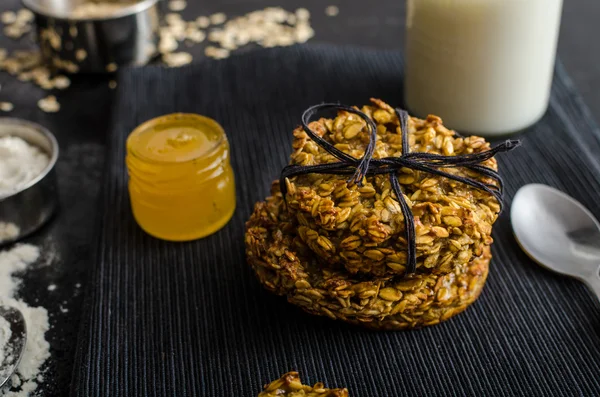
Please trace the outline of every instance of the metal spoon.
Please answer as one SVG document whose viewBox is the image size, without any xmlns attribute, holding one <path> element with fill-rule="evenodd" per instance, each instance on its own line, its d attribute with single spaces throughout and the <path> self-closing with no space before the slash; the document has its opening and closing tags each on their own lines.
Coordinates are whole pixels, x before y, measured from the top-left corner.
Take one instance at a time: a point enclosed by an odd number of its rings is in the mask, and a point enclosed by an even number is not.
<svg viewBox="0 0 600 397">
<path fill-rule="evenodd" d="M 511 222 L 515 236 L 519 244 L 526 254 L 539 264 L 553 271 L 576 278 L 584 282 L 596 295 L 600 301 L 600 223 L 583 205 L 567 195 L 549 186 L 538 184 L 524 185 L 516 194 L 511 205 Z"/>
<path fill-rule="evenodd" d="M 24 352 L 26 343 L 26 322 L 21 312 L 17 308 L 5 306 L 0 306 L 0 317 L 2 317 L 11 325 L 11 336 L 6 345 L 10 349 L 10 354 L 5 355 L 4 362 L 0 363 L 0 389 L 9 380 L 17 368 Z"/>
</svg>

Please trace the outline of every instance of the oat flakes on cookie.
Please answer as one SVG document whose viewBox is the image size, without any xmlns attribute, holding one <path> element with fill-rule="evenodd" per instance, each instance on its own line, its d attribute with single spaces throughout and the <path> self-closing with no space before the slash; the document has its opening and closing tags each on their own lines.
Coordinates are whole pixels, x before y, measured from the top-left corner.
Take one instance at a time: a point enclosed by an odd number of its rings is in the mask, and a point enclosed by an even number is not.
<svg viewBox="0 0 600 397">
<path fill-rule="evenodd" d="M 388 175 L 367 176 L 362 186 L 347 184 L 347 175 L 327 175 L 315 173 L 288 178 L 287 203 L 300 224 L 299 235 L 325 263 L 344 267 L 351 273 L 367 273 L 377 275 L 402 274 L 406 272 L 407 250 L 403 212 L 393 193 Z M 403 192 L 415 218 L 417 253 L 417 268 L 446 272 L 481 255 L 485 247 L 492 243 L 491 230 L 500 209 L 497 199 L 487 192 L 475 189 L 462 183 L 421 171 L 403 168 L 398 176 Z M 460 137 L 442 125 L 440 117 L 430 116 L 425 120 L 410 117 L 408 121 L 408 138 L 411 152 L 424 152 L 448 156 L 454 156 L 482 152 L 490 149 L 490 144 L 480 137 Z M 310 129 L 340 150 L 357 158 L 362 157 L 369 142 L 369 132 L 365 121 L 356 115 L 341 110 L 335 119 L 320 119 L 309 124 Z M 392 108 L 380 100 L 372 99 L 372 104 L 360 109 L 375 121 L 377 128 L 377 141 L 373 159 L 402 155 L 402 143 L 399 120 Z M 331 163 L 338 160 L 310 139 L 301 126 L 294 130 L 293 151 L 290 164 L 311 165 Z M 444 171 L 490 184 L 496 183 L 488 177 L 464 168 L 445 168 Z M 492 157 L 481 165 L 497 171 L 497 162 Z"/>
</svg>

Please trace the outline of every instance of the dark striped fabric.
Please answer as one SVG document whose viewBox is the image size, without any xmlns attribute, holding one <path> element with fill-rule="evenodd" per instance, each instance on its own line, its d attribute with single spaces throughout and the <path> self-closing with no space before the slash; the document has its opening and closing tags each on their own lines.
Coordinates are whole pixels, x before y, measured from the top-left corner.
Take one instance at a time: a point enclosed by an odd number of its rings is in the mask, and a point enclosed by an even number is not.
<svg viewBox="0 0 600 397">
<path fill-rule="evenodd" d="M 372 332 L 305 313 L 262 289 L 245 261 L 243 237 L 245 223 L 255 202 L 263 199 L 290 155 L 291 130 L 299 124 L 301 113 L 307 106 L 324 101 L 339 101 L 346 104 L 365 104 L 372 95 L 395 105 L 402 105 L 402 59 L 400 53 L 317 46 L 267 50 L 244 54 L 221 61 L 207 61 L 181 69 L 145 68 L 123 72 L 119 77 L 119 93 L 109 147 L 96 256 L 84 309 L 73 382 L 73 396 L 255 396 L 264 384 L 290 370 L 299 370 L 306 383 L 321 381 L 332 387 L 348 387 L 352 396 L 455 395 L 521 395 L 525 396 L 600 395 L 600 305 L 581 283 L 558 276 L 534 264 L 518 248 L 510 228 L 508 213 L 512 196 L 519 187 L 530 182 L 548 183 L 574 196 L 600 217 L 600 133 L 562 68 L 558 66 L 550 109 L 542 121 L 525 134 L 523 147 L 500 159 L 501 171 L 507 182 L 507 210 L 495 226 L 492 268 L 486 288 L 478 301 L 466 312 L 440 325 L 409 332 Z M 176 111 L 201 113 L 221 122 L 230 138 L 237 188 L 238 207 L 231 222 L 217 234 L 199 241 L 175 244 L 154 239 L 142 232 L 132 217 L 126 183 L 124 139 L 135 126 L 152 117 Z"/>
</svg>

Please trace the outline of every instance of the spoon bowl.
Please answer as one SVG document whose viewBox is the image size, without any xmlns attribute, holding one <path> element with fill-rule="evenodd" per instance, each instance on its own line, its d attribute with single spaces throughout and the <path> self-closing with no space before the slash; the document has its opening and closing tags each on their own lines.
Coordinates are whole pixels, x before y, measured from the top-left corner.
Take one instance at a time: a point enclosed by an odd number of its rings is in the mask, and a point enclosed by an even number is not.
<svg viewBox="0 0 600 397">
<path fill-rule="evenodd" d="M 0 317 L 3 317 L 10 325 L 11 334 L 4 348 L 7 353 L 4 358 L 4 362 L 0 362 L 0 388 L 4 386 L 16 370 L 19 364 L 25 349 L 26 341 L 26 322 L 21 312 L 17 308 L 5 306 L 0 306 Z"/>
<path fill-rule="evenodd" d="M 600 222 L 580 203 L 569 196 L 549 186 L 538 184 L 531 184 L 523 187 L 516 193 L 511 208 L 511 222 L 516 239 L 523 250 L 535 261 L 550 270 L 582 280 L 592 288 L 600 299 Z"/>
</svg>

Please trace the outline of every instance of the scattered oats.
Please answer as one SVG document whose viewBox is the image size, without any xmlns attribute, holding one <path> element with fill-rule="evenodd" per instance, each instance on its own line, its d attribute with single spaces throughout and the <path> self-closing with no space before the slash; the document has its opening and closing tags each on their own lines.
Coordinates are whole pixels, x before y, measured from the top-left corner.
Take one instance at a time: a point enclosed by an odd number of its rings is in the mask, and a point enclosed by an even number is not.
<svg viewBox="0 0 600 397">
<path fill-rule="evenodd" d="M 81 62 L 85 60 L 87 58 L 87 54 L 86 50 L 82 49 L 78 49 L 75 53 L 75 58 L 76 56 L 77 61 Z"/>
<path fill-rule="evenodd" d="M 40 51 L 15 51 L 8 57 L 5 53 L 1 54 L 5 58 L 0 59 L 0 70 L 4 70 L 18 79 L 23 82 L 32 81 L 38 86 L 44 89 L 51 89 L 56 88 L 63 89 L 67 87 L 70 83 L 67 77 L 60 75 L 53 79 L 49 68 L 42 62 Z M 71 66 L 60 64 L 56 66 Z"/>
<path fill-rule="evenodd" d="M 216 29 L 212 31 L 208 34 L 209 41 L 216 42 L 220 42 L 220 41 L 225 39 L 224 30 L 220 29 Z"/>
<path fill-rule="evenodd" d="M 32 30 L 33 13 L 26 9 L 21 9 L 16 13 L 9 11 L 3 12 L 0 18 L 5 25 L 4 29 L 4 33 L 7 37 L 15 39 L 19 39 L 24 35 Z"/>
<path fill-rule="evenodd" d="M 48 43 L 53 49 L 58 51 L 61 50 L 62 45 L 62 41 L 61 37 L 57 31 L 53 27 L 49 27 L 49 28 L 41 30 L 40 35 L 40 39 L 42 43 Z"/>
<path fill-rule="evenodd" d="M 172 11 L 183 11 L 187 6 L 187 4 L 185 0 L 171 0 L 169 3 L 169 9 Z"/>
<path fill-rule="evenodd" d="M 291 25 L 295 25 L 297 21 L 296 15 L 290 13 L 287 18 L 286 21 L 287 23 Z"/>
<path fill-rule="evenodd" d="M 14 24 L 13 25 L 9 25 L 4 28 L 4 34 L 8 37 L 13 39 L 17 39 L 21 38 L 24 34 L 28 33 L 31 29 L 31 27 L 27 25 L 25 26 L 21 26 Z"/>
<path fill-rule="evenodd" d="M 76 64 L 68 60 L 64 60 L 57 56 L 52 57 L 52 63 L 56 68 L 64 70 L 70 73 L 74 73 L 78 72 L 79 68 L 80 67 Z"/>
<path fill-rule="evenodd" d="M 164 27 L 160 29 L 160 36 L 168 35 L 172 36 L 179 41 L 185 40 L 186 22 L 180 18 L 182 17 L 178 14 L 172 14 L 168 14 L 166 18 L 168 26 Z"/>
<path fill-rule="evenodd" d="M 44 89 L 50 89 L 54 88 L 53 82 L 50 78 L 50 73 L 49 69 L 44 66 L 38 66 L 31 70 L 30 75 L 32 80 L 39 86 Z"/>
<path fill-rule="evenodd" d="M 51 284 L 47 287 L 48 291 L 52 291 L 56 290 L 57 286 L 55 284 Z"/>
<path fill-rule="evenodd" d="M 78 30 L 76 25 L 71 25 L 69 28 L 69 33 L 71 37 L 76 38 L 78 35 Z"/>
<path fill-rule="evenodd" d="M 331 5 L 325 8 L 325 13 L 326 15 L 331 17 L 336 16 L 339 14 L 339 9 L 338 7 L 334 5 Z"/>
<path fill-rule="evenodd" d="M 230 38 L 229 40 L 225 40 L 221 42 L 221 45 L 225 50 L 232 51 L 238 48 L 237 44 L 232 40 Z"/>
<path fill-rule="evenodd" d="M 108 84 L 108 87 L 111 89 L 115 89 L 117 86 L 117 82 L 114 80 L 110 80 Z"/>
<path fill-rule="evenodd" d="M 208 28 L 210 25 L 210 18 L 209 18 L 205 16 L 201 16 L 196 19 L 196 23 L 199 28 L 204 29 Z"/>
<path fill-rule="evenodd" d="M 47 97 L 39 100 L 38 103 L 38 107 L 45 112 L 50 113 L 54 113 L 59 111 L 60 109 L 60 105 L 56 99 L 56 97 L 52 95 L 51 95 Z"/>
<path fill-rule="evenodd" d="M 106 66 L 106 71 L 111 73 L 116 71 L 118 68 L 117 64 L 113 62 L 112 62 L 107 65 Z"/>
<path fill-rule="evenodd" d="M 226 15 L 223 13 L 216 13 L 210 16 L 210 20 L 211 24 L 216 25 L 223 24 L 226 20 Z"/>
<path fill-rule="evenodd" d="M 199 43 L 203 42 L 206 38 L 206 34 L 203 31 L 199 30 L 190 30 L 188 33 L 186 30 L 186 38 L 190 40 L 195 43 Z"/>
<path fill-rule="evenodd" d="M 71 82 L 69 78 L 63 75 L 57 75 L 52 81 L 52 82 L 55 88 L 61 89 L 65 89 L 69 87 Z"/>
<path fill-rule="evenodd" d="M 33 77 L 33 76 L 32 72 L 22 72 L 17 75 L 17 79 L 20 81 L 24 82 L 31 81 Z"/>
<path fill-rule="evenodd" d="M 278 23 L 283 23 L 287 21 L 288 16 L 288 12 L 283 9 L 279 7 L 269 7 L 264 10 L 267 19 Z"/>
<path fill-rule="evenodd" d="M 32 22 L 34 19 L 34 15 L 30 10 L 24 8 L 22 9 L 18 10 L 16 18 L 17 22 L 19 21 L 26 22 Z"/>
<path fill-rule="evenodd" d="M 171 12 L 165 16 L 166 26 L 161 27 L 158 51 L 162 54 L 163 62 L 169 66 L 180 66 L 191 62 L 192 56 L 184 52 L 175 53 L 182 42 L 189 47 L 207 40 L 215 44 L 205 49 L 206 56 L 217 59 L 227 58 L 230 52 L 248 44 L 254 43 L 264 47 L 287 46 L 305 42 L 314 36 L 314 31 L 309 23 L 310 13 L 302 7 L 294 12 L 287 11 L 280 7 L 269 7 L 262 10 L 257 10 L 229 20 L 224 13 L 216 13 L 210 16 L 199 16 L 193 21 L 184 21 L 179 13 Z M 208 32 L 202 31 L 212 25 L 223 25 Z M 171 0 L 171 4 L 179 0 Z"/>
<path fill-rule="evenodd" d="M 159 52 L 162 54 L 168 53 L 172 52 L 176 50 L 178 46 L 178 42 L 177 41 L 174 37 L 173 35 L 167 33 L 163 34 L 162 33 L 159 43 Z"/>
<path fill-rule="evenodd" d="M 81 287 L 81 283 L 76 283 L 75 286 L 76 288 L 80 288 Z"/>
<path fill-rule="evenodd" d="M 310 25 L 303 23 L 299 23 L 301 24 L 298 24 L 294 33 L 295 33 L 295 39 L 297 43 L 304 43 L 314 36 L 314 31 L 310 26 Z"/>
<path fill-rule="evenodd" d="M 310 19 L 310 12 L 305 8 L 300 8 L 296 10 L 296 16 L 297 20 L 302 21 L 306 21 Z"/>
<path fill-rule="evenodd" d="M 193 58 L 192 55 L 186 52 L 178 52 L 176 53 L 171 53 L 163 54 L 163 61 L 170 67 L 176 67 L 185 65 L 191 63 Z"/>
<path fill-rule="evenodd" d="M 216 59 L 222 59 L 226 58 L 230 55 L 230 51 L 226 49 L 216 47 L 212 46 L 208 46 L 205 50 L 205 55 L 211 58 Z"/>
<path fill-rule="evenodd" d="M 16 22 L 17 18 L 17 16 L 15 12 L 11 11 L 6 11 L 2 13 L 0 18 L 2 22 L 3 23 L 9 25 L 7 24 L 12 24 Z"/>
<path fill-rule="evenodd" d="M 165 16 L 165 21 L 170 25 L 176 25 L 183 22 L 181 15 L 176 13 L 170 13 Z"/>
<path fill-rule="evenodd" d="M 271 7 L 263 10 L 258 10 L 239 17 L 234 18 L 226 22 L 222 28 L 215 29 L 209 33 L 208 40 L 214 43 L 218 43 L 221 48 L 232 51 L 249 43 L 255 43 L 264 47 L 287 46 L 297 43 L 303 43 L 315 35 L 308 21 L 309 15 L 307 10 L 299 9 L 295 13 L 287 11 L 279 7 Z M 211 57 L 220 56 L 213 50 L 208 50 Z"/>
<path fill-rule="evenodd" d="M 296 43 L 296 38 L 291 35 L 284 35 L 280 36 L 268 36 L 264 39 L 262 43 L 260 43 L 263 47 L 270 48 L 268 47 L 284 46 L 288 46 L 292 45 Z"/>
<path fill-rule="evenodd" d="M 12 103 L 8 102 L 0 102 L 0 110 L 5 112 L 9 112 L 13 110 L 14 109 L 14 105 Z"/>
<path fill-rule="evenodd" d="M 62 313 L 67 313 L 69 311 L 68 308 L 66 308 L 61 305 L 60 304 L 59 308 Z"/>
</svg>

